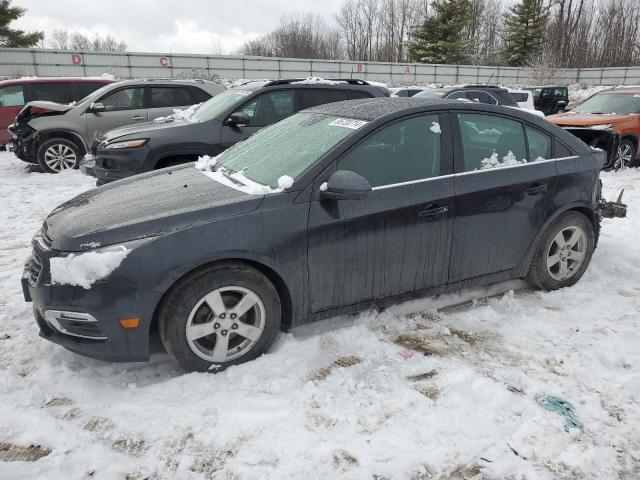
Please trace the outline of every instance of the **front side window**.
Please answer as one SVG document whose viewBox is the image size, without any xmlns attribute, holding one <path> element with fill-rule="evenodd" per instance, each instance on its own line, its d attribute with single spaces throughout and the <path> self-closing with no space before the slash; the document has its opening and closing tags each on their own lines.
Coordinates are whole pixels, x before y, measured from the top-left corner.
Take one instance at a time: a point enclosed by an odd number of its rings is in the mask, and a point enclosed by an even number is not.
<svg viewBox="0 0 640 480">
<path fill-rule="evenodd" d="M 151 87 L 151 99 L 150 108 L 162 108 L 182 106 L 187 106 L 192 104 L 193 102 L 187 89 L 180 87 Z"/>
<path fill-rule="evenodd" d="M 295 94 L 294 90 L 287 90 L 283 91 L 276 91 L 268 92 L 258 96 L 243 106 L 242 110 L 246 113 L 250 120 L 249 125 L 253 127 L 261 127 L 270 125 L 279 121 L 293 114 L 294 112 L 294 100 Z"/>
<path fill-rule="evenodd" d="M 537 161 L 550 159 L 552 155 L 552 148 L 551 137 L 531 127 L 527 126 L 526 129 L 527 138 L 529 149 L 529 161 Z"/>
<path fill-rule="evenodd" d="M 441 139 L 439 115 L 426 115 L 408 119 L 394 123 L 374 133 L 338 161 L 336 169 L 356 172 L 368 180 L 372 187 L 382 186 L 434 177 L 440 175 L 441 157 Z"/>
<path fill-rule="evenodd" d="M 99 102 L 103 104 L 106 111 L 114 111 L 134 109 L 139 109 L 144 107 L 144 88 L 140 87 L 135 87 L 133 88 L 126 88 L 117 90 L 103 97 Z"/>
<path fill-rule="evenodd" d="M 492 115 L 478 114 L 457 114 L 463 147 L 464 161 L 464 171 L 481 170 L 515 165 L 527 162 L 526 146 L 523 126 L 520 122 Z"/>
<path fill-rule="evenodd" d="M 228 174 L 240 172 L 250 180 L 274 188 L 278 187 L 278 179 L 285 175 L 295 179 L 303 172 L 346 137 L 367 122 L 308 112 L 301 112 L 261 131 L 223 152 L 217 159 L 216 168 L 222 168 Z"/>
<path fill-rule="evenodd" d="M 73 99 L 71 83 L 34 83 L 30 85 L 32 100 L 50 101 L 58 103 L 66 104 L 74 100 Z"/>
<path fill-rule="evenodd" d="M 81 100 L 93 93 L 99 89 L 105 87 L 105 84 L 97 82 L 77 82 L 76 85 L 78 96 L 77 100 Z"/>
<path fill-rule="evenodd" d="M 13 85 L 11 86 L 7 86 L 0 88 L 0 107 L 4 107 L 21 106 L 25 104 L 24 98 L 24 94 L 22 85 Z"/>
</svg>

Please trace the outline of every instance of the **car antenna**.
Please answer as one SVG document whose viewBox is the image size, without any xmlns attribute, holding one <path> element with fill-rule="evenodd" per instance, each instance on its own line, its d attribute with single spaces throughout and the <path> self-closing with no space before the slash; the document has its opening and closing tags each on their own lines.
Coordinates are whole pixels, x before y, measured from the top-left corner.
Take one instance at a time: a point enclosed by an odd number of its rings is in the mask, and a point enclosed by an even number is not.
<svg viewBox="0 0 640 480">
<path fill-rule="evenodd" d="M 484 83 L 487 84 L 491 81 L 491 80 L 494 74 L 494 72 L 492 72 L 487 82 Z"/>
</svg>

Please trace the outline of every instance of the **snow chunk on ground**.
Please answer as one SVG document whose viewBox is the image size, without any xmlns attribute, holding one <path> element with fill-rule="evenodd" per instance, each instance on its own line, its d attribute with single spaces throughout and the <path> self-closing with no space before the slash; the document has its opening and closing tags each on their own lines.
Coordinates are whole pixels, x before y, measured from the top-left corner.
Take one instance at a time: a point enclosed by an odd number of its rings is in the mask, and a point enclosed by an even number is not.
<svg viewBox="0 0 640 480">
<path fill-rule="evenodd" d="M 86 289 L 90 289 L 91 285 L 97 281 L 108 277 L 121 263 L 130 252 L 126 247 L 122 246 L 113 250 L 101 252 L 94 251 L 80 254 L 71 254 L 66 257 L 59 257 L 50 259 L 51 280 L 53 284 L 81 286 Z"/>
<path fill-rule="evenodd" d="M 432 126 L 430 127 L 430 131 L 437 134 L 441 134 L 441 128 L 439 123 L 437 122 L 432 122 Z"/>
<path fill-rule="evenodd" d="M 190 106 L 186 109 L 174 109 L 173 114 L 163 117 L 158 117 L 153 120 L 154 123 L 166 123 L 176 121 L 190 121 L 191 118 L 195 111 L 199 108 L 202 103 L 198 103 Z"/>
</svg>

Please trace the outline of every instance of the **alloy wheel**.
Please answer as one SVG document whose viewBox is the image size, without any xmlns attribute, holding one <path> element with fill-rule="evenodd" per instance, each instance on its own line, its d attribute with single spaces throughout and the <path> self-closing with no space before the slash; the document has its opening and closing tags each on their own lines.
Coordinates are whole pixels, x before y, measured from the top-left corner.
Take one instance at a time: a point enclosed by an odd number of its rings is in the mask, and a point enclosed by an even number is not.
<svg viewBox="0 0 640 480">
<path fill-rule="evenodd" d="M 550 275 L 555 281 L 565 281 L 574 275 L 580 268 L 584 262 L 587 250 L 587 237 L 584 231 L 578 226 L 569 226 L 561 230 L 552 240 L 547 253 L 547 268 Z"/>
<path fill-rule="evenodd" d="M 629 167 L 632 161 L 633 148 L 630 144 L 626 143 L 622 143 L 619 147 L 616 155 L 616 159 L 614 165 L 615 170 L 623 169 Z"/>
<path fill-rule="evenodd" d="M 190 348 L 198 357 L 213 363 L 228 362 L 244 355 L 258 342 L 264 330 L 266 319 L 264 306 L 259 296 L 247 288 L 236 286 L 227 286 L 212 291 L 201 298 L 190 312 L 186 326 L 186 338 Z"/>
<path fill-rule="evenodd" d="M 68 169 L 71 169 L 75 167 L 77 160 L 77 156 L 73 149 L 67 145 L 63 144 L 53 144 L 45 151 L 44 158 L 46 165 L 52 170 L 58 172 Z"/>
</svg>

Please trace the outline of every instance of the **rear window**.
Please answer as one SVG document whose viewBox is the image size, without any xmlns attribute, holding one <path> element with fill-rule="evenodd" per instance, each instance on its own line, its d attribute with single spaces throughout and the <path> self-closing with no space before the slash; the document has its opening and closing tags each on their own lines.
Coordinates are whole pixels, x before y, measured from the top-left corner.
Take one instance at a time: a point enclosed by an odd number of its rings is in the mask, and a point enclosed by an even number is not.
<svg viewBox="0 0 640 480">
<path fill-rule="evenodd" d="M 30 101 L 50 101 L 58 103 L 66 104 L 73 101 L 72 86 L 71 82 L 61 83 L 33 83 L 28 85 L 30 92 Z"/>
<path fill-rule="evenodd" d="M 186 87 L 151 87 L 151 97 L 150 108 L 161 108 L 183 106 L 187 106 L 193 104 L 193 101 Z"/>
<path fill-rule="evenodd" d="M 211 98 L 211 95 L 203 90 L 197 87 L 189 87 L 190 92 L 195 104 L 205 102 Z"/>
<path fill-rule="evenodd" d="M 21 106 L 25 104 L 24 97 L 23 85 L 12 85 L 10 86 L 0 87 L 0 107 L 4 107 Z"/>
</svg>

